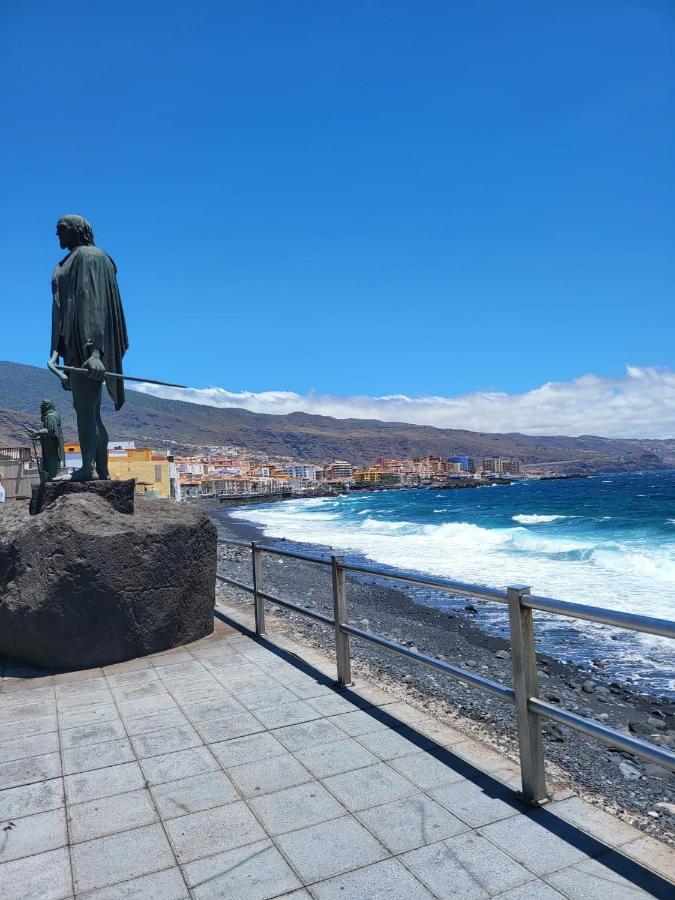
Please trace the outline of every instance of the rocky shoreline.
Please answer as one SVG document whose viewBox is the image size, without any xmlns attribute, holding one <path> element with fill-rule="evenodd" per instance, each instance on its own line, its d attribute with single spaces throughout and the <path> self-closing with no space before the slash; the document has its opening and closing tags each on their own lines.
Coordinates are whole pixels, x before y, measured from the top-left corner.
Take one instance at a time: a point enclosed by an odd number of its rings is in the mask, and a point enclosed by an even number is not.
<svg viewBox="0 0 675 900">
<path fill-rule="evenodd" d="M 645 831 L 675 846 L 675 774 L 548 721 L 544 726 L 545 754 L 557 780 Z M 474 621 L 474 603 L 467 603 L 461 611 L 447 612 L 415 603 L 408 590 L 395 588 L 358 576 L 348 576 L 349 620 L 354 624 L 505 684 L 511 684 L 511 664 L 508 640 L 479 630 Z M 385 689 L 428 710 L 430 714 L 472 734 L 511 758 L 518 758 L 513 707 L 432 670 L 354 638 L 351 643 L 354 670 L 375 679 Z M 670 749 L 675 748 L 675 704 L 670 699 L 638 693 L 630 683 L 614 681 L 604 674 L 601 659 L 586 669 L 538 653 L 540 692 L 543 699 Z M 262 566 L 266 591 L 332 615 L 330 569 L 293 559 L 266 555 Z M 269 610 L 278 623 L 310 644 L 332 652 L 333 631 L 276 605 Z M 246 550 L 219 545 L 219 572 L 250 584 L 250 553 Z M 215 518 L 222 538 L 262 540 L 260 530 L 222 514 Z M 228 601 L 251 609 L 251 597 L 247 593 L 226 588 Z M 307 552 L 325 554 L 330 549 L 308 544 Z M 283 541 L 265 539 L 265 543 L 283 546 Z"/>
</svg>

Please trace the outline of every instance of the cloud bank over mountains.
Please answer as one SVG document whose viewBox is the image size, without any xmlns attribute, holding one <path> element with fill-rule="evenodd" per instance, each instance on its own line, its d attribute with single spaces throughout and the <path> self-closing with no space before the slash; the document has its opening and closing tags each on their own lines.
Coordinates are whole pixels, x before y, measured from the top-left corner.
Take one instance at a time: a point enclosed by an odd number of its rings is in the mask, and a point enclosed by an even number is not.
<svg viewBox="0 0 675 900">
<path fill-rule="evenodd" d="M 311 391 L 304 395 L 287 391 L 233 392 L 220 387 L 177 389 L 142 384 L 136 389 L 155 396 L 213 406 L 243 408 L 254 412 L 281 415 L 297 411 L 340 418 L 374 419 L 486 432 L 518 432 L 534 435 L 571 435 L 591 434 L 609 437 L 672 438 L 675 434 L 675 372 L 670 369 L 629 366 L 621 378 L 604 378 L 589 374 L 568 382 L 550 382 L 525 393 L 478 392 L 456 397 L 388 395 L 384 396 L 339 396 Z"/>
</svg>

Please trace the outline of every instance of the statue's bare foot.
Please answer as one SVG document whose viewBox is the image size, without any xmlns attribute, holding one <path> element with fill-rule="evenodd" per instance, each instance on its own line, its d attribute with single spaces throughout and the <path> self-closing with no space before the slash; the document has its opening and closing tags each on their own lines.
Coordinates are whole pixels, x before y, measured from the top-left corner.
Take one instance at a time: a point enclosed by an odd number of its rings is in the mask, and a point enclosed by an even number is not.
<svg viewBox="0 0 675 900">
<path fill-rule="evenodd" d="M 106 470 L 105 472 L 99 473 L 98 478 L 99 476 L 99 480 L 110 480 L 110 475 L 108 471 Z"/>
<path fill-rule="evenodd" d="M 92 469 L 88 469 L 80 468 L 71 475 L 70 480 L 79 482 L 95 480 Z"/>
</svg>

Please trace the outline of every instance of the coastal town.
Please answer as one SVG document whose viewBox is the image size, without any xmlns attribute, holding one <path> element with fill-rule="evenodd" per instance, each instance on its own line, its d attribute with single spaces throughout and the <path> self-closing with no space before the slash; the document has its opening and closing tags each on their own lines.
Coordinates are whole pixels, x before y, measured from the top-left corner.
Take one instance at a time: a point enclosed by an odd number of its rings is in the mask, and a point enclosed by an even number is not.
<svg viewBox="0 0 675 900">
<path fill-rule="evenodd" d="M 372 464 L 362 465 L 339 459 L 320 464 L 247 452 L 241 447 L 205 448 L 201 454 L 189 456 L 174 455 L 165 451 L 137 445 L 135 441 L 109 441 L 108 462 L 111 478 L 117 480 L 136 479 L 136 493 L 174 500 L 215 499 L 243 499 L 322 494 L 352 490 L 432 486 L 436 488 L 469 487 L 541 476 L 540 467 L 526 467 L 518 459 L 499 456 L 476 458 L 463 454 L 445 457 L 431 455 L 399 459 L 380 456 Z M 32 485 L 39 481 L 39 458 L 29 447 L 0 448 L 0 472 L 10 497 L 29 496 Z M 77 443 L 64 443 L 64 474 L 71 474 L 81 466 L 81 449 Z"/>
</svg>

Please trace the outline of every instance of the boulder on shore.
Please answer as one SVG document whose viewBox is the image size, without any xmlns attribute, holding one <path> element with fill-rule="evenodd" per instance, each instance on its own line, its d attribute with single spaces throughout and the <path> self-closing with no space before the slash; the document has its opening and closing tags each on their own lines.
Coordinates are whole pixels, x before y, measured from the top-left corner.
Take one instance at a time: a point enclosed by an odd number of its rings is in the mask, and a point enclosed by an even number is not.
<svg viewBox="0 0 675 900">
<path fill-rule="evenodd" d="M 134 514 L 120 512 L 94 493 L 77 493 L 61 495 L 38 515 L 30 516 L 26 502 L 0 504 L 0 654 L 50 669 L 71 669 L 101 666 L 172 648 L 201 638 L 213 631 L 217 536 L 215 525 L 196 507 L 147 497 L 137 502 Z"/>
</svg>

